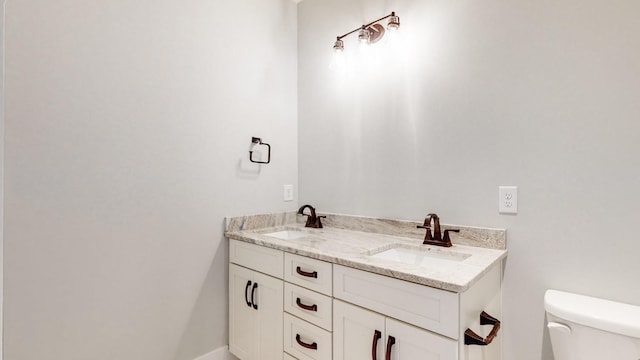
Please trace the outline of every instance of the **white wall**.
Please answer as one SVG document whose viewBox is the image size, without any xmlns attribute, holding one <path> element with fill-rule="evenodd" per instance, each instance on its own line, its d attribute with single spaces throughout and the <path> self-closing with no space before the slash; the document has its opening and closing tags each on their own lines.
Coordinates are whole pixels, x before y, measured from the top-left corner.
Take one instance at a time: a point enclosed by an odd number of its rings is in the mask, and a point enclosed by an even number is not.
<svg viewBox="0 0 640 360">
<path fill-rule="evenodd" d="M 505 360 L 550 359 L 551 355 L 544 322 L 543 293 L 548 287 L 640 304 L 640 245 L 634 230 L 640 208 L 638 155 L 640 151 L 640 26 L 638 1 L 543 1 L 337 0 L 308 0 L 298 6 L 300 202 L 313 204 L 321 211 L 421 220 L 431 210 L 441 215 L 442 222 L 507 228 L 509 254 L 506 266 L 504 292 Z M 401 18 L 402 26 L 394 42 L 384 41 L 366 51 L 359 47 L 354 36 L 346 38 L 343 68 L 333 58 L 331 47 L 336 36 L 395 10 Z M 519 185 L 519 215 L 507 216 L 497 214 L 497 189 L 499 185 Z"/>
<path fill-rule="evenodd" d="M 4 271 L 4 258 L 3 254 L 4 242 L 4 146 L 4 74 L 4 13 L 5 1 L 0 2 L 0 360 L 3 360 L 2 346 L 3 348 L 3 332 L 2 328 L 3 318 L 3 307 Z"/>
<path fill-rule="evenodd" d="M 5 318 L 5 359 L 108 360 L 191 360 L 227 343 L 227 246 L 222 234 L 223 216 L 296 209 L 295 203 L 282 202 L 282 183 L 297 184 L 296 61 L 296 6 L 289 0 L 205 1 L 144 0 L 128 1 L 109 0 L 9 1 L 6 10 Z M 260 167 L 247 162 L 251 136 L 260 136 L 273 146 L 273 164 Z"/>
</svg>

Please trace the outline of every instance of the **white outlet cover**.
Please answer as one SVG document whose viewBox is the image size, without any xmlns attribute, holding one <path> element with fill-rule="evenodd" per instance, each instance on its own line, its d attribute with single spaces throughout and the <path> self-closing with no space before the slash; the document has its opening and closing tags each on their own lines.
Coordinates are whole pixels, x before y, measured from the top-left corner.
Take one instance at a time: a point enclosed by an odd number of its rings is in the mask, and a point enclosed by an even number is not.
<svg viewBox="0 0 640 360">
<path fill-rule="evenodd" d="M 499 213 L 506 214 L 518 214 L 518 190 L 517 186 L 499 186 Z"/>
<path fill-rule="evenodd" d="M 293 185 L 291 184 L 286 184 L 284 185 L 283 186 L 283 200 L 286 201 L 293 201 L 294 197 L 293 190 Z"/>
</svg>

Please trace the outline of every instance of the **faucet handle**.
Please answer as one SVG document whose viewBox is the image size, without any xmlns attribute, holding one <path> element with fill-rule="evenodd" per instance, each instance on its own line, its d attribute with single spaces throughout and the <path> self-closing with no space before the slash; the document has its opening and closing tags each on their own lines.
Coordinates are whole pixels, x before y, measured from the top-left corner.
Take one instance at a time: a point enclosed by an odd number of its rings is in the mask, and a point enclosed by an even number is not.
<svg viewBox="0 0 640 360">
<path fill-rule="evenodd" d="M 431 220 L 430 215 L 432 214 L 429 214 L 425 219 L 423 225 L 417 225 L 416 228 L 425 229 L 431 229 Z"/>
<path fill-rule="evenodd" d="M 306 222 L 305 227 L 312 228 L 323 228 L 323 226 L 321 222 L 321 218 L 326 218 L 326 216 L 314 216 L 314 214 L 310 215 L 302 214 L 308 216 Z"/>
<path fill-rule="evenodd" d="M 450 244 L 451 242 L 449 233 L 452 232 L 458 233 L 461 231 L 458 229 L 446 229 L 445 231 L 444 229 L 443 240 L 443 241 L 448 243 Z"/>
<path fill-rule="evenodd" d="M 425 241 L 437 240 L 441 240 L 440 237 L 441 236 L 440 231 L 439 219 L 437 215 L 430 212 L 425 219 L 423 225 L 421 226 L 418 225 L 417 228 L 426 229 Z M 433 227 L 431 226 L 433 222 Z M 431 234 L 433 230 L 433 235 Z"/>
<path fill-rule="evenodd" d="M 431 231 L 431 226 L 427 225 L 427 221 L 425 221 L 425 224 L 416 226 L 416 228 L 425 229 L 426 229 L 426 232 L 424 240 L 427 241 L 433 240 L 433 237 Z"/>
</svg>

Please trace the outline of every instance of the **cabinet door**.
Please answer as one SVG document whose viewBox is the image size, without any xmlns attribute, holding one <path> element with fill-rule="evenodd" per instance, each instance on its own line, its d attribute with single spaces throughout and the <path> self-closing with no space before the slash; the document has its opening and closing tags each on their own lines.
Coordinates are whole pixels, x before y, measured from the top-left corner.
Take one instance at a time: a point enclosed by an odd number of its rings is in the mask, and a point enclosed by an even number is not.
<svg viewBox="0 0 640 360">
<path fill-rule="evenodd" d="M 412 360 L 416 359 L 427 360 L 458 360 L 457 354 L 458 346 L 456 341 L 393 319 L 387 317 L 386 322 L 386 329 L 387 337 L 384 339 L 385 347 L 391 346 L 391 360 Z"/>
<path fill-rule="evenodd" d="M 253 303 L 259 308 L 254 312 L 256 319 L 256 343 L 254 359 L 282 359 L 283 353 L 283 303 L 284 293 L 282 280 L 256 272 L 254 275 L 254 283 L 258 284 L 253 295 Z"/>
<path fill-rule="evenodd" d="M 229 268 L 229 348 L 231 353 L 243 360 L 281 359 L 283 355 L 283 281 L 230 263 Z"/>
<path fill-rule="evenodd" d="M 258 359 L 254 357 L 254 331 L 256 324 L 255 310 L 251 305 L 251 289 L 253 285 L 253 271 L 230 263 L 229 269 L 229 351 L 242 360 Z"/>
<path fill-rule="evenodd" d="M 333 332 L 334 343 L 333 360 L 383 360 L 385 347 L 385 318 L 381 315 L 338 300 L 334 300 L 334 334 Z M 375 351 L 376 357 L 372 357 Z M 374 342 L 376 345 L 374 351 Z"/>
</svg>

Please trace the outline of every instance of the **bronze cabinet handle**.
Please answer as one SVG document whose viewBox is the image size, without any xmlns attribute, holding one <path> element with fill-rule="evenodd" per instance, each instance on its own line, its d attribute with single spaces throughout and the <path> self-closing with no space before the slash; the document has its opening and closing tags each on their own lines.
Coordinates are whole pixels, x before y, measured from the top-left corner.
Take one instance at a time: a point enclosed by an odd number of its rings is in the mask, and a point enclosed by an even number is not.
<svg viewBox="0 0 640 360">
<path fill-rule="evenodd" d="M 372 360 L 377 360 L 377 348 L 378 340 L 381 339 L 382 335 L 380 331 L 376 330 L 375 330 L 373 338 L 372 349 Z"/>
<path fill-rule="evenodd" d="M 494 339 L 497 335 L 501 324 L 501 322 L 484 311 L 480 315 L 480 325 L 493 325 L 493 327 L 489 334 L 486 338 L 483 338 L 467 327 L 464 333 L 464 337 L 465 345 L 474 345 L 485 346 L 490 344 Z"/>
<path fill-rule="evenodd" d="M 247 305 L 247 306 L 251 307 L 252 305 L 248 298 L 248 290 L 252 283 L 253 282 L 249 280 L 246 285 L 245 290 L 245 301 Z"/>
<path fill-rule="evenodd" d="M 308 311 L 312 311 L 317 312 L 317 306 L 316 304 L 310 305 L 306 305 L 302 303 L 300 298 L 298 297 L 296 300 L 296 302 L 297 306 L 303 309 Z"/>
<path fill-rule="evenodd" d="M 302 271 L 300 266 L 299 265 L 296 269 L 296 272 L 300 275 L 305 277 L 316 278 L 317 280 L 318 275 L 317 271 L 309 272 Z"/>
<path fill-rule="evenodd" d="M 315 342 L 311 343 L 313 344 L 308 344 L 301 341 L 301 338 L 299 334 L 296 334 L 296 340 L 299 345 L 305 348 L 313 350 L 317 350 L 317 343 Z"/>
<path fill-rule="evenodd" d="M 254 299 L 255 291 L 258 287 L 258 283 L 254 283 L 253 288 L 252 286 L 251 298 L 251 302 L 253 306 L 253 308 L 257 310 L 258 309 L 258 305 L 256 304 Z"/>
<path fill-rule="evenodd" d="M 391 336 L 388 337 L 387 348 L 386 353 L 385 360 L 391 360 L 391 353 L 392 347 L 395 343 L 395 337 Z"/>
</svg>

